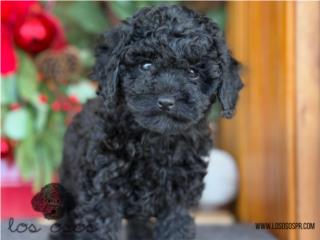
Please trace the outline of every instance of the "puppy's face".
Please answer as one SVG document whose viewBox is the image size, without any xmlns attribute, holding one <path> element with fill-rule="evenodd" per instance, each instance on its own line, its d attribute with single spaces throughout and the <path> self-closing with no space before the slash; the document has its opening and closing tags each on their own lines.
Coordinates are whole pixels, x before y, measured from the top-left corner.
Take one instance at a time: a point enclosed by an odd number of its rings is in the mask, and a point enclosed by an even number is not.
<svg viewBox="0 0 320 240">
<path fill-rule="evenodd" d="M 207 18 L 199 15 L 190 10 L 175 6 L 161 6 L 142 10 L 129 19 L 119 27 L 103 36 L 103 42 L 98 48 L 96 65 L 94 71 L 95 78 L 100 80 L 101 94 L 106 98 L 106 102 L 117 104 L 125 104 L 137 123 L 148 130 L 168 134 L 174 134 L 185 131 L 191 126 L 199 122 L 210 109 L 211 104 L 218 98 L 222 108 L 222 114 L 227 117 L 231 116 L 238 96 L 238 92 L 242 85 L 237 72 L 236 62 L 230 55 L 217 25 Z"/>
<path fill-rule="evenodd" d="M 174 133 L 183 131 L 192 125 L 198 122 L 208 110 L 214 98 L 214 93 L 218 86 L 219 81 L 212 78 L 212 73 L 218 75 L 219 67 L 216 65 L 211 65 L 212 69 L 208 69 L 208 52 L 205 48 L 208 41 L 190 38 L 190 36 L 183 37 L 179 36 L 174 38 L 174 36 L 161 45 L 158 40 L 150 38 L 142 40 L 130 46 L 123 59 L 123 63 L 120 66 L 120 82 L 124 98 L 128 108 L 134 116 L 135 120 L 142 126 L 147 129 L 161 133 Z M 192 50 L 192 46 L 201 46 L 200 54 L 188 56 L 186 52 L 179 52 L 179 49 Z"/>
</svg>

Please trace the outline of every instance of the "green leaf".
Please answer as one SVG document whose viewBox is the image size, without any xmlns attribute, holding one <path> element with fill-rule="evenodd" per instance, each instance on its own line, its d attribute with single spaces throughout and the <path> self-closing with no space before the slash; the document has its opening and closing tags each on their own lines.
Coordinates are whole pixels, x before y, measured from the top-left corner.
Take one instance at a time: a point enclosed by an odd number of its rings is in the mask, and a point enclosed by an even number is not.
<svg viewBox="0 0 320 240">
<path fill-rule="evenodd" d="M 32 103 L 36 110 L 35 127 L 35 128 L 38 133 L 42 131 L 44 128 L 46 124 L 48 117 L 49 109 L 50 111 L 48 104 L 40 102 L 39 100 L 39 96 L 36 97 L 31 99 Z"/>
<path fill-rule="evenodd" d="M 22 178 L 22 179 L 26 181 L 31 180 L 34 175 L 34 167 L 36 156 L 36 155 L 35 151 L 36 147 L 33 136 L 30 136 L 30 137 L 18 144 L 15 151 L 16 161 L 17 167 L 19 168 Z"/>
<path fill-rule="evenodd" d="M 142 8 L 144 7 L 157 5 L 170 4 L 174 4 L 178 2 L 176 1 L 125 1 L 117 0 L 119 1 L 114 1 L 110 2 L 110 5 L 113 12 L 121 19 L 125 19 L 133 15 L 137 10 Z"/>
<path fill-rule="evenodd" d="M 82 1 L 80 2 L 76 2 L 70 10 L 70 16 L 71 16 L 80 23 L 83 28 L 87 31 L 93 33 L 100 33 L 105 30 L 108 24 L 106 19 L 99 5 L 101 3 L 97 2 L 90 2 Z"/>
<path fill-rule="evenodd" d="M 78 18 L 74 18 L 74 14 L 70 14 L 75 3 L 73 2 L 61 1 L 56 3 L 53 10 L 55 14 L 62 21 L 65 32 L 70 43 L 80 48 L 93 48 L 97 37 L 97 32 L 92 33 L 87 31 L 83 26 L 82 21 L 87 21 L 89 20 L 82 17 L 81 21 L 78 21 Z M 103 23 L 107 26 L 106 20 L 104 19 Z M 104 31 L 104 27 L 99 33 Z M 95 4 L 100 4 L 98 3 L 92 3 Z"/>
<path fill-rule="evenodd" d="M 16 151 L 16 162 L 19 169 L 22 177 L 24 181 L 33 180 L 33 190 L 39 190 L 41 186 L 51 182 L 53 174 L 57 166 L 56 166 L 52 150 L 53 150 L 52 146 L 50 145 L 51 139 L 55 139 L 54 135 L 49 134 L 48 135 L 46 131 L 45 134 L 35 136 L 33 135 L 29 137 L 25 140 L 18 144 Z M 62 142 L 62 137 L 59 141 Z"/>
<path fill-rule="evenodd" d="M 136 7 L 137 5 L 137 10 L 141 8 L 149 6 L 164 5 L 164 4 L 167 5 L 172 5 L 179 4 L 179 1 L 171 0 L 167 1 L 135 1 Z"/>
<path fill-rule="evenodd" d="M 21 97 L 26 100 L 30 100 L 35 96 L 37 95 L 37 71 L 34 64 L 28 55 L 27 55 L 21 51 L 19 53 L 19 57 L 20 65 L 19 70 L 17 74 L 17 83 L 18 91 Z"/>
<path fill-rule="evenodd" d="M 48 105 L 46 104 L 40 104 L 35 108 L 37 109 L 35 125 L 36 130 L 39 132 L 43 131 L 44 127 L 45 127 L 48 115 L 49 109 Z"/>
<path fill-rule="evenodd" d="M 36 156 L 34 166 L 34 171 L 33 186 L 33 190 L 36 191 L 40 190 L 41 187 L 43 182 L 43 159 L 41 159 L 41 155 L 39 153 L 39 149 L 35 149 L 36 153 Z"/>
<path fill-rule="evenodd" d="M 109 3 L 111 4 L 110 5 L 112 10 L 120 19 L 125 19 L 131 16 L 137 9 L 136 3 L 133 1 L 113 1 Z"/>
<path fill-rule="evenodd" d="M 71 96 L 72 95 L 76 96 L 79 100 L 81 103 L 85 103 L 87 100 L 96 96 L 96 91 L 95 87 L 88 81 L 84 80 L 76 84 L 70 84 L 67 88 L 67 95 Z"/>
<path fill-rule="evenodd" d="M 4 121 L 6 115 L 8 111 L 8 108 L 3 106 L 1 106 L 1 129 L 3 129 Z"/>
<path fill-rule="evenodd" d="M 16 80 L 16 76 L 15 75 L 11 75 L 6 77 L 1 78 L 1 104 L 10 104 L 18 101 L 17 86 Z"/>
<path fill-rule="evenodd" d="M 137 8 L 141 8 L 146 7 L 152 5 L 156 5 L 156 2 L 144 1 L 138 1 L 136 2 Z"/>
<path fill-rule="evenodd" d="M 39 141 L 40 146 L 37 150 L 38 161 L 42 164 L 40 164 L 41 170 L 41 174 L 42 176 L 39 183 L 42 186 L 51 182 L 53 174 L 52 161 L 51 156 L 48 149 L 49 147 L 48 145 L 43 142 L 41 144 Z"/>
<path fill-rule="evenodd" d="M 48 141 L 47 143 L 49 147 L 48 150 L 51 156 L 51 162 L 53 169 L 57 168 L 61 162 L 62 158 L 62 153 L 63 147 L 62 149 L 63 143 L 63 134 L 56 134 L 52 133 L 52 137 L 47 139 Z"/>
<path fill-rule="evenodd" d="M 6 136 L 15 140 L 21 140 L 27 137 L 32 131 L 32 117 L 31 113 L 26 109 L 28 108 L 21 108 L 16 110 L 8 112 L 5 117 L 4 122 L 4 129 L 3 129 Z"/>
<path fill-rule="evenodd" d="M 48 161 L 50 161 L 50 165 L 44 166 L 48 169 L 45 171 L 49 172 L 49 167 L 52 175 L 54 171 L 55 171 L 60 164 L 62 159 L 63 143 L 64 132 L 65 132 L 64 118 L 62 114 L 58 112 L 50 112 L 48 120 L 48 126 L 47 131 L 44 132 L 42 137 L 42 141 L 43 143 L 46 147 L 46 152 Z M 48 177 L 48 173 L 46 176 Z"/>
<path fill-rule="evenodd" d="M 225 8 L 221 7 L 216 9 L 212 11 L 211 11 L 206 15 L 214 20 L 213 21 L 217 23 L 219 27 L 223 30 L 225 29 L 226 13 Z"/>
<path fill-rule="evenodd" d="M 84 30 L 90 33 L 100 33 L 105 30 L 108 25 L 107 19 L 105 18 L 102 10 L 99 5 L 99 2 L 91 1 L 77 1 L 79 2 L 60 3 L 59 2 L 55 8 L 55 12 L 58 16 L 62 15 L 65 19 L 69 19 L 80 26 Z"/>
</svg>

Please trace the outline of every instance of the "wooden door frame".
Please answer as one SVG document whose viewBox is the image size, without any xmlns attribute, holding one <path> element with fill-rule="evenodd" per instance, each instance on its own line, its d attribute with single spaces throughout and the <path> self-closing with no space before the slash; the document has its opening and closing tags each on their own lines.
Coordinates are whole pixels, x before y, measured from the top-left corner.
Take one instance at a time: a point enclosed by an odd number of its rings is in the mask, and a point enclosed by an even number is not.
<svg viewBox="0 0 320 240">
<path fill-rule="evenodd" d="M 296 39 L 297 43 L 296 58 L 296 93 L 297 109 L 296 120 L 297 164 L 297 218 L 298 222 L 315 222 L 316 226 L 316 231 L 298 231 L 298 239 L 318 239 L 320 235 L 320 175 L 320 2 L 308 2 L 310 3 L 296 2 Z"/>
<path fill-rule="evenodd" d="M 220 122 L 218 145 L 233 154 L 237 159 L 240 171 L 240 190 L 237 205 L 237 214 L 240 220 L 250 222 L 316 222 L 317 230 L 271 230 L 279 239 L 316 239 L 320 234 L 319 227 L 320 212 L 319 208 L 320 196 L 318 184 L 319 180 L 320 156 L 320 74 L 319 66 L 320 52 L 319 46 L 320 36 L 319 26 L 320 14 L 320 2 L 227 2 L 228 11 L 227 40 L 235 57 L 243 63 L 244 69 L 243 79 L 246 86 L 241 94 L 236 116 L 233 120 L 224 120 Z"/>
</svg>

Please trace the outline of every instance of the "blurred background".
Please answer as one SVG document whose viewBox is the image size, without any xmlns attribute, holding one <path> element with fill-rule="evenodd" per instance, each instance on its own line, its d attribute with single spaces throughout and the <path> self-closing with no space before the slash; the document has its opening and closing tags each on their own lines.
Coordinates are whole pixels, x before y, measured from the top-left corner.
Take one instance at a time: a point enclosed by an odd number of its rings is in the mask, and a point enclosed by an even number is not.
<svg viewBox="0 0 320 240">
<path fill-rule="evenodd" d="M 209 174 L 206 178 L 206 188 L 199 208 L 194 212 L 198 224 L 217 224 L 295 222 L 316 222 L 316 230 L 269 230 L 278 239 L 314 239 L 320 235 L 319 214 L 320 190 L 318 185 L 320 162 L 320 2 L 238 2 L 170 1 L 170 4 L 183 5 L 208 15 L 223 29 L 232 53 L 243 64 L 242 73 L 245 86 L 241 94 L 236 116 L 233 120 L 219 120 L 219 106 L 215 105 L 210 116 L 212 132 L 215 145 L 210 154 Z M 57 171 L 61 159 L 63 135 L 73 117 L 87 100 L 95 96 L 96 84 L 87 77 L 94 62 L 93 50 L 98 35 L 116 25 L 142 7 L 165 3 L 160 1 L 41 1 L 1 1 L 1 216 L 3 220 L 13 217 L 17 219 L 41 218 L 40 214 L 32 209 L 30 202 L 35 193 L 48 183 L 58 181 Z"/>
</svg>

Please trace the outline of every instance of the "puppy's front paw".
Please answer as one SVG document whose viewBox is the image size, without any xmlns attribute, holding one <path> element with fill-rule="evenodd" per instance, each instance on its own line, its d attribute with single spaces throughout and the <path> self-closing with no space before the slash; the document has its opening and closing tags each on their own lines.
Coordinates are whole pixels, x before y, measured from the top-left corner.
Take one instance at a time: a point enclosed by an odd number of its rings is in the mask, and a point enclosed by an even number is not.
<svg viewBox="0 0 320 240">
<path fill-rule="evenodd" d="M 187 215 L 183 216 L 180 216 L 170 217 L 159 222 L 156 227 L 154 234 L 154 239 L 157 240 L 194 240 L 196 235 L 196 229 L 194 221 L 191 216 Z"/>
</svg>

